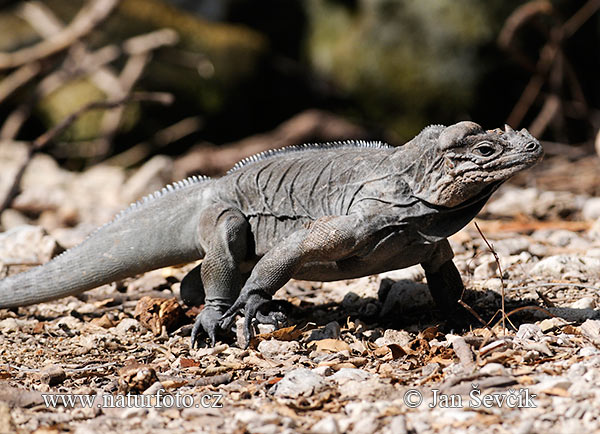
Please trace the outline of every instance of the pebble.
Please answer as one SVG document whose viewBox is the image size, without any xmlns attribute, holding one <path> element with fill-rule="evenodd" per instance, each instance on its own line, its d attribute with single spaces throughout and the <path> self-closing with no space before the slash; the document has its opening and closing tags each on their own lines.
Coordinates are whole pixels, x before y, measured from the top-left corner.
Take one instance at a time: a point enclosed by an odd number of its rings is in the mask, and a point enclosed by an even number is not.
<svg viewBox="0 0 600 434">
<path fill-rule="evenodd" d="M 589 198 L 585 203 L 582 210 L 582 215 L 584 219 L 589 220 L 595 220 L 600 218 L 600 197 L 595 197 L 593 198 Z"/>
<path fill-rule="evenodd" d="M 295 397 L 303 396 L 308 397 L 324 388 L 328 383 L 327 379 L 312 370 L 305 368 L 297 368 L 287 373 L 274 387 L 274 395 L 278 397 L 297 398 Z"/>
<path fill-rule="evenodd" d="M 403 330 L 386 329 L 383 336 L 376 339 L 375 342 L 377 346 L 383 346 L 393 344 L 399 345 L 401 347 L 406 346 L 414 339 L 409 332 Z"/>
<path fill-rule="evenodd" d="M 338 371 L 331 377 L 338 382 L 349 381 L 364 381 L 369 379 L 373 377 L 373 374 L 364 370 L 360 369 L 347 368 L 343 368 Z"/>
<path fill-rule="evenodd" d="M 578 355 L 583 357 L 587 357 L 600 354 L 600 350 L 598 348 L 591 346 L 587 346 L 582 348 L 578 351 Z"/>
<path fill-rule="evenodd" d="M 123 318 L 116 327 L 117 333 L 121 334 L 125 334 L 131 332 L 136 332 L 141 330 L 140 323 L 136 319 L 130 318 Z"/>
<path fill-rule="evenodd" d="M 580 327 L 581 331 L 583 335 L 597 345 L 600 345 L 600 320 L 587 319 Z"/>
<path fill-rule="evenodd" d="M 342 432 L 337 421 L 335 417 L 331 416 L 326 416 L 312 426 L 310 432 L 316 434 L 339 434 Z"/>
<path fill-rule="evenodd" d="M 41 382 L 49 385 L 50 386 L 55 386 L 62 383 L 66 378 L 66 374 L 64 370 L 61 366 L 54 364 L 49 364 L 39 371 L 39 378 Z"/>
<path fill-rule="evenodd" d="M 260 353 L 269 358 L 279 359 L 282 358 L 288 358 L 290 353 L 294 353 L 300 349 L 300 344 L 296 341 L 281 341 L 274 339 L 268 339 L 260 342 L 257 348 Z"/>
<path fill-rule="evenodd" d="M 537 341 L 541 339 L 544 335 L 540 326 L 536 324 L 521 324 L 516 335 L 517 339 L 531 339 Z"/>
<path fill-rule="evenodd" d="M 337 321 L 333 321 L 318 329 L 312 331 L 307 341 L 319 340 L 326 339 L 337 339 L 340 337 L 341 329 L 340 325 Z"/>
<path fill-rule="evenodd" d="M 5 258 L 11 261 L 17 262 L 21 261 L 36 264 L 40 264 L 46 262 L 59 253 L 64 250 L 53 237 L 49 236 L 43 228 L 39 226 L 35 226 L 25 225 L 16 227 L 0 234 L 0 258 Z"/>
<path fill-rule="evenodd" d="M 600 259 L 591 257 L 570 255 L 558 255 L 551 256 L 541 260 L 531 268 L 530 275 L 549 277 L 560 279 L 578 278 L 585 281 L 592 276 L 598 276 L 600 273 Z"/>
<path fill-rule="evenodd" d="M 570 307 L 574 309 L 595 309 L 596 307 L 596 302 L 594 298 L 592 297 L 582 297 L 582 298 L 570 304 L 569 308 Z"/>
</svg>

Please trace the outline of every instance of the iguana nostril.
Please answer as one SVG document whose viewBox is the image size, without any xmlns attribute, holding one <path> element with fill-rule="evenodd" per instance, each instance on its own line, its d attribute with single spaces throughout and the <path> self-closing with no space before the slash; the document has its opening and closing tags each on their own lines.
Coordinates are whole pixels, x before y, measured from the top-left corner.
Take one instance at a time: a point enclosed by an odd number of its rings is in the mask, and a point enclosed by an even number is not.
<svg viewBox="0 0 600 434">
<path fill-rule="evenodd" d="M 525 147 L 526 150 L 529 151 L 535 151 L 537 148 L 538 147 L 536 143 L 534 142 L 529 142 Z"/>
</svg>

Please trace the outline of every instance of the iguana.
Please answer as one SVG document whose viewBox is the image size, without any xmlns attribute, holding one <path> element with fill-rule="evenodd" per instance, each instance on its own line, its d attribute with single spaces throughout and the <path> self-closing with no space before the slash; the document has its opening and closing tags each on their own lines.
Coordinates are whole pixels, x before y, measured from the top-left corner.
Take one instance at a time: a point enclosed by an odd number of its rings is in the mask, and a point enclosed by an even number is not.
<svg viewBox="0 0 600 434">
<path fill-rule="evenodd" d="M 43 265 L 0 281 L 0 308 L 28 305 L 80 293 L 98 286 L 158 268 L 203 259 L 181 282 L 181 298 L 188 304 L 206 304 L 192 327 L 192 347 L 198 343 L 202 328 L 214 344 L 220 331 L 229 329 L 237 313 L 244 309 L 244 332 L 249 343 L 254 319 L 278 324 L 283 315 L 271 302 L 272 295 L 290 279 L 328 281 L 355 278 L 419 264 L 423 267 L 432 297 L 441 310 L 450 315 L 456 309 L 463 285 L 447 239 L 473 219 L 499 185 L 516 173 L 535 164 L 544 154 L 540 143 L 525 130 L 515 131 L 509 127 L 486 131 L 476 123 L 465 121 L 446 127 L 439 125 L 429 126 L 404 146 L 396 147 L 377 142 L 351 141 L 293 146 L 261 153 L 240 161 L 222 178 L 192 177 L 169 186 L 132 205 L 81 243 Z"/>
</svg>

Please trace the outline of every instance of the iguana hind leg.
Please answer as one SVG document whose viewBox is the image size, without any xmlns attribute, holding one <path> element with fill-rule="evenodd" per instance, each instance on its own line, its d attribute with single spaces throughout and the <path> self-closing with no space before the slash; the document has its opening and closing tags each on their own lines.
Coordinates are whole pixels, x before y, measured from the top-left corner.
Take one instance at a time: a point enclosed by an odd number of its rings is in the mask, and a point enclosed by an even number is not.
<svg viewBox="0 0 600 434">
<path fill-rule="evenodd" d="M 244 283 L 244 278 L 239 268 L 242 261 L 247 257 L 247 241 L 249 226 L 243 214 L 239 210 L 219 206 L 215 206 L 204 210 L 200 219 L 200 235 L 204 249 L 206 253 L 199 271 L 205 294 L 205 306 L 196 319 L 192 332 L 192 348 L 198 343 L 199 335 L 201 328 L 207 332 L 213 346 L 215 345 L 221 316 L 235 301 Z M 189 277 L 190 281 L 197 280 L 197 273 Z"/>
<path fill-rule="evenodd" d="M 187 274 L 186 274 L 181 282 L 180 289 L 180 295 L 183 302 L 189 306 L 201 306 L 205 301 L 205 291 L 201 276 L 201 270 L 202 262 L 192 270 Z"/>
</svg>

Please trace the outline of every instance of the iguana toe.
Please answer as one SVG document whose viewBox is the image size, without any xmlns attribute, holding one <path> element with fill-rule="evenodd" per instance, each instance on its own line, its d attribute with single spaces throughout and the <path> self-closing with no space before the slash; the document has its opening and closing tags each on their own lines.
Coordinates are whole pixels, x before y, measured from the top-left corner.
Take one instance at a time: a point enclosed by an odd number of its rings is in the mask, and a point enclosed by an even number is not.
<svg viewBox="0 0 600 434">
<path fill-rule="evenodd" d="M 205 306 L 205 307 L 196 318 L 192 331 L 191 338 L 191 344 L 192 348 L 199 346 L 201 330 L 204 330 L 208 335 L 211 342 L 211 346 L 215 346 L 217 339 L 217 334 L 220 330 L 219 321 L 222 315 L 221 311 L 210 306 Z"/>
</svg>

